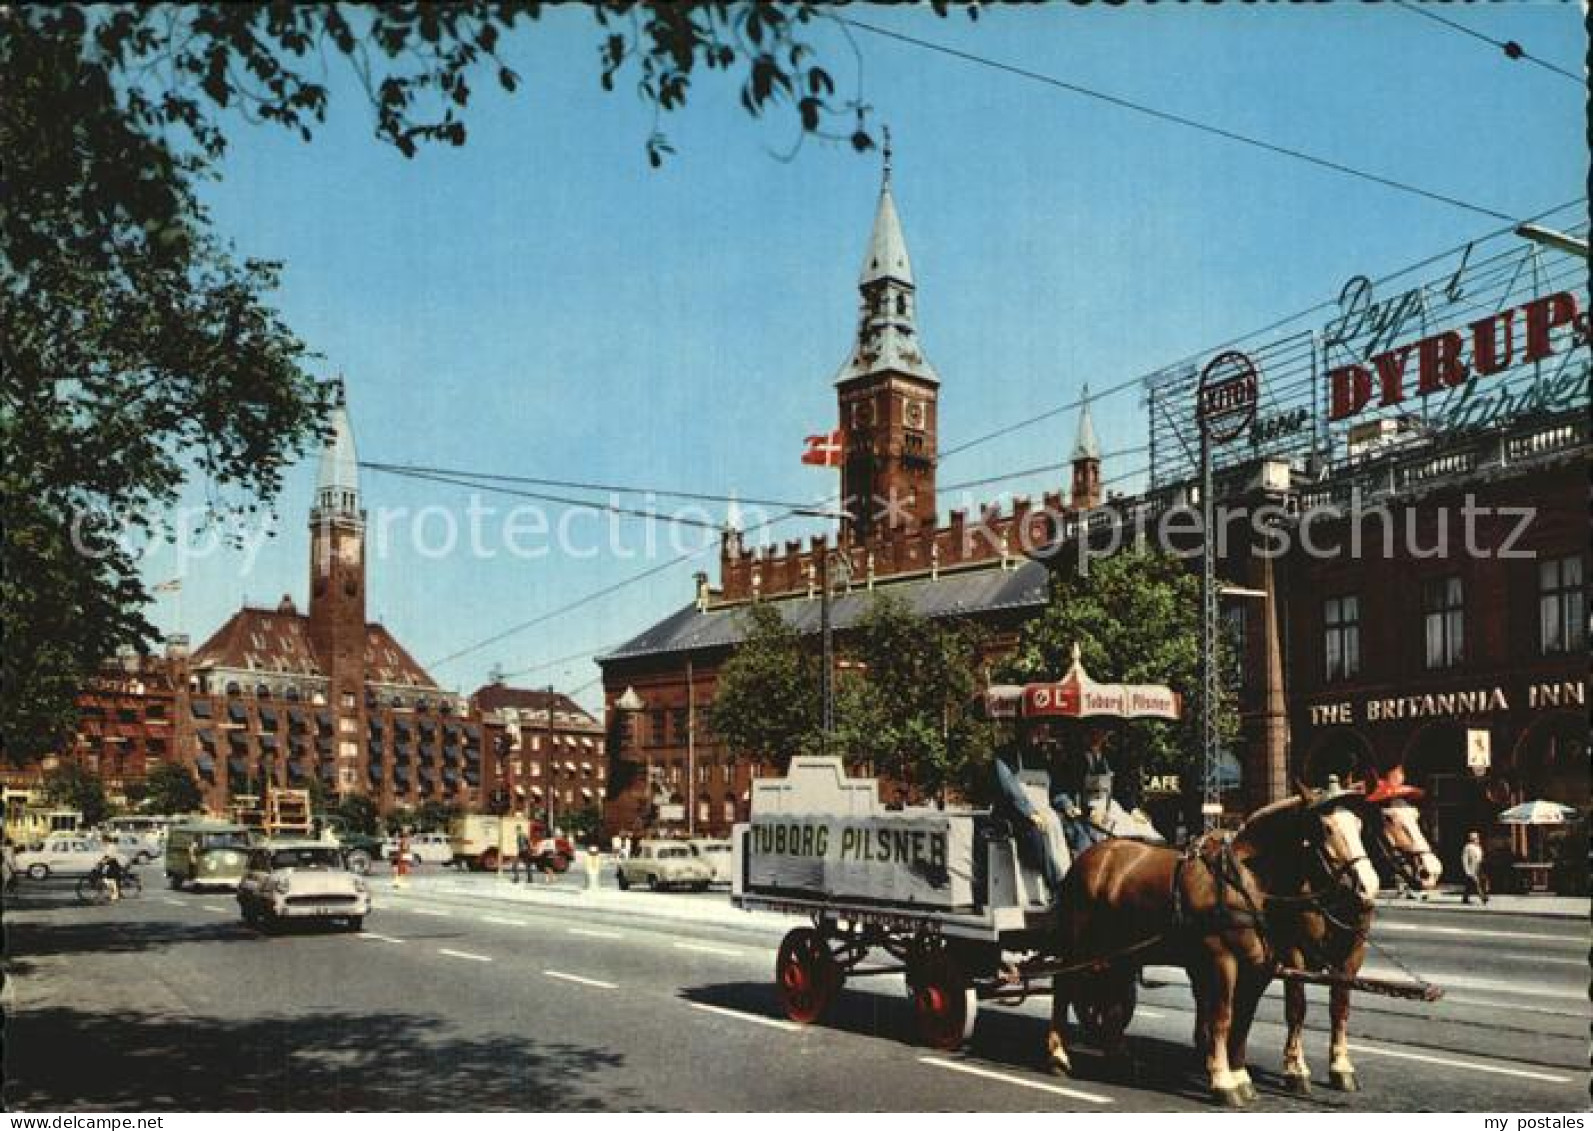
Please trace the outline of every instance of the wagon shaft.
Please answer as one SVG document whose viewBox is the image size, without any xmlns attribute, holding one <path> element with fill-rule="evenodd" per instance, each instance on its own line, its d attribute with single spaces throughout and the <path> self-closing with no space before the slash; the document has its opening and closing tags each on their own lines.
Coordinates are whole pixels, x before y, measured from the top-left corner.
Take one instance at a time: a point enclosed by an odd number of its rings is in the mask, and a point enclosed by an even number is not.
<svg viewBox="0 0 1593 1131">
<path fill-rule="evenodd" d="M 1425 983 L 1395 981 L 1387 979 L 1351 977 L 1329 973 L 1298 970 L 1285 968 L 1278 971 L 1278 977 L 1284 980 L 1306 984 L 1341 986 L 1357 992 L 1401 999 L 1435 1002 L 1443 998 L 1444 990 L 1440 987 Z"/>
</svg>

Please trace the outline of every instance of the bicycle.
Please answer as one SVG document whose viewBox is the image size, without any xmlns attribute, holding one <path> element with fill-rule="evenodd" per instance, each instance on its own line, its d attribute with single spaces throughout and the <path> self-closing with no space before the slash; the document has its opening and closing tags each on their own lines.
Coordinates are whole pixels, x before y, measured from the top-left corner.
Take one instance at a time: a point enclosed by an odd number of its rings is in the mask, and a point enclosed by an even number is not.
<svg viewBox="0 0 1593 1131">
<path fill-rule="evenodd" d="M 79 901 L 86 904 L 98 905 L 110 902 L 110 891 L 104 877 L 98 873 L 92 873 L 79 880 L 76 886 L 76 895 Z M 126 872 L 118 882 L 121 899 L 135 898 L 142 894 L 142 885 L 136 873 Z"/>
</svg>

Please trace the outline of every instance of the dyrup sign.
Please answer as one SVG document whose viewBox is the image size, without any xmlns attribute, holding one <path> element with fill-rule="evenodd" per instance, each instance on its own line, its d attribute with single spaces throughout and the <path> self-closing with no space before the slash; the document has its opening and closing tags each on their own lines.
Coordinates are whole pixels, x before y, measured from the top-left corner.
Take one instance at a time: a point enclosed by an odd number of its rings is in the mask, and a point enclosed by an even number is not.
<svg viewBox="0 0 1593 1131">
<path fill-rule="evenodd" d="M 1197 395 L 1197 419 L 1204 435 L 1216 443 L 1225 443 L 1237 438 L 1254 422 L 1259 395 L 1260 378 L 1254 363 L 1240 351 L 1226 351 L 1215 358 L 1203 369 Z"/>
<path fill-rule="evenodd" d="M 1388 408 L 1413 399 L 1458 389 L 1472 382 L 1508 373 L 1515 367 L 1550 362 L 1557 353 L 1588 347 L 1588 313 L 1579 310 L 1575 294 L 1561 290 L 1475 321 L 1460 330 L 1450 328 L 1383 351 L 1360 362 L 1335 367 L 1328 372 L 1330 422 L 1358 415 L 1369 407 Z"/>
<path fill-rule="evenodd" d="M 1414 268 L 1375 283 L 1362 275 L 1348 280 L 1320 312 L 1299 317 L 1266 338 L 1247 339 L 1241 347 L 1255 378 L 1253 407 L 1233 399 L 1248 386 L 1234 382 L 1236 351 L 1222 350 L 1146 377 L 1152 487 L 1187 481 L 1197 476 L 1202 422 L 1214 418 L 1247 442 L 1226 445 L 1214 431 L 1213 462 L 1220 467 L 1262 456 L 1302 465 L 1313 458 L 1337 461 L 1352 453 L 1352 428 L 1360 436 L 1373 421 L 1393 420 L 1395 432 L 1412 428 L 1424 433 L 1499 427 L 1513 418 L 1582 407 L 1588 402 L 1589 348 L 1587 261 L 1571 255 L 1539 249 L 1505 232 L 1429 261 L 1427 281 L 1409 281 Z M 1568 214 L 1549 221 L 1581 234 L 1587 227 Z"/>
</svg>

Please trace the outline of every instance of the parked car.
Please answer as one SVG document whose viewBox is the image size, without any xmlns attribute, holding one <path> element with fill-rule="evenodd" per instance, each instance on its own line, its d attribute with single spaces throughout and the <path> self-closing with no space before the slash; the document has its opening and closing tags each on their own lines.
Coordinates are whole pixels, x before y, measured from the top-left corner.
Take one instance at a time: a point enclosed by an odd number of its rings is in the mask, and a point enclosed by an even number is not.
<svg viewBox="0 0 1593 1131">
<path fill-rule="evenodd" d="M 349 870 L 340 847 L 326 842 L 305 840 L 279 842 L 254 848 L 249 852 L 244 876 L 239 880 L 236 897 L 245 923 L 269 931 L 291 920 L 340 920 L 352 931 L 360 931 L 371 904 L 366 880 Z"/>
<path fill-rule="evenodd" d="M 617 882 L 622 891 L 634 884 L 645 884 L 650 890 L 657 891 L 670 887 L 686 887 L 696 891 L 706 890 L 714 876 L 713 865 L 693 851 L 692 846 L 685 841 L 640 841 L 629 858 L 619 861 L 617 867 Z"/>
<path fill-rule="evenodd" d="M 135 864 L 140 865 L 146 864 L 164 855 L 164 846 L 156 837 L 130 832 L 109 833 L 103 838 L 104 842 L 114 845 L 118 854 Z"/>
<path fill-rule="evenodd" d="M 86 875 L 94 869 L 113 847 L 92 838 L 52 835 L 36 848 L 18 853 L 16 857 L 16 871 L 38 882 L 53 876 L 69 876 Z M 125 865 L 131 864 L 130 858 L 117 851 L 118 859 Z"/>
<path fill-rule="evenodd" d="M 713 869 L 712 882 L 730 884 L 733 880 L 733 849 L 731 841 L 713 838 L 698 838 L 689 842 L 694 852 L 711 865 Z"/>
<path fill-rule="evenodd" d="M 349 869 L 358 874 L 367 874 L 373 861 L 385 858 L 382 840 L 377 837 L 352 830 L 344 818 L 336 814 L 321 814 L 315 819 L 322 828 L 323 843 L 334 843 L 342 849 L 345 861 Z"/>
<path fill-rule="evenodd" d="M 447 865 L 453 861 L 453 852 L 448 836 L 442 833 L 419 833 L 409 836 L 408 841 L 410 860 L 411 864 L 431 863 Z M 382 842 L 382 857 L 390 861 L 396 861 L 399 852 L 400 838 L 391 836 Z"/>
<path fill-rule="evenodd" d="M 252 845 L 251 833 L 244 826 L 220 822 L 196 822 L 174 827 L 167 836 L 164 871 L 172 889 L 212 887 L 235 888 L 245 871 L 249 850 Z"/>
</svg>

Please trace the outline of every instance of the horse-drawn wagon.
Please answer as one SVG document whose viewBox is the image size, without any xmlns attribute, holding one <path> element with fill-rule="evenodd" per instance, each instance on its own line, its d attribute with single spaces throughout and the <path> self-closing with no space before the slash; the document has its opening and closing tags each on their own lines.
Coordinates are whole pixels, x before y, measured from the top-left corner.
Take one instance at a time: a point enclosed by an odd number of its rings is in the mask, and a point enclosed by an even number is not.
<svg viewBox="0 0 1593 1131">
<path fill-rule="evenodd" d="M 848 978 L 904 973 L 923 1040 L 938 1048 L 956 1048 L 971 1034 L 980 1001 L 1018 999 L 1047 990 L 1046 978 L 1061 967 L 1047 952 L 1056 932 L 1052 887 L 1069 863 L 1069 848 L 1052 808 L 1051 782 L 1045 771 L 1021 770 L 1007 779 L 1011 803 L 990 808 L 884 807 L 874 778 L 848 778 L 836 757 L 800 757 L 792 760 L 787 777 L 754 781 L 749 822 L 736 828 L 733 900 L 739 907 L 804 915 L 813 923 L 787 933 L 777 959 L 777 992 L 788 1017 L 803 1022 L 816 1021 Z M 1002 719 L 1178 718 L 1179 697 L 1163 686 L 1095 684 L 1076 661 L 1062 681 L 990 690 L 985 709 Z M 1111 1002 L 1080 1002 L 1076 1010 L 1087 1030 L 1102 1007 L 1132 1015 L 1133 982 Z M 891 961 L 869 964 L 872 952 L 883 952 Z"/>
<path fill-rule="evenodd" d="M 1072 858 L 1052 804 L 1049 775 L 1028 769 L 998 774 L 1005 793 L 992 808 L 883 807 L 875 779 L 846 777 L 840 757 L 798 757 L 785 776 L 754 781 L 749 822 L 735 828 L 733 902 L 739 907 L 805 916 L 811 924 L 790 930 L 779 948 L 775 976 L 780 1005 L 793 1021 L 815 1022 L 851 977 L 904 974 L 922 1038 L 935 1048 L 954 1049 L 971 1036 L 980 1001 L 1011 1002 L 1050 992 L 1053 1009 L 1046 1047 L 1054 1070 L 1071 1070 L 1062 1025 L 1070 1008 L 1090 1041 L 1111 1055 L 1125 1052 L 1123 1036 L 1135 1009 L 1140 971 L 1146 964 L 1183 966 L 1196 997 L 1197 1035 L 1217 1100 L 1241 1106 L 1256 1096 L 1245 1066 L 1245 1038 L 1262 991 L 1277 976 L 1289 983 L 1290 1035 L 1286 1072 L 1292 1087 L 1310 1084 L 1297 1041 L 1305 982 L 1328 984 L 1334 992 L 1331 1080 L 1342 1088 L 1355 1086 L 1344 1038 L 1350 988 L 1431 1000 L 1433 987 L 1382 983 L 1357 977 L 1380 881 L 1367 849 L 1388 853 L 1401 868 L 1419 868 L 1424 886 L 1437 880 L 1430 853 L 1408 811 L 1373 805 L 1364 793 L 1339 789 L 1307 790 L 1258 810 L 1236 833 L 1201 836 L 1176 849 L 1154 837 L 1113 836 Z M 1076 663 L 1063 682 L 999 691 L 989 705 L 1024 717 L 1178 717 L 1180 703 L 1166 688 L 1092 684 Z"/>
</svg>

